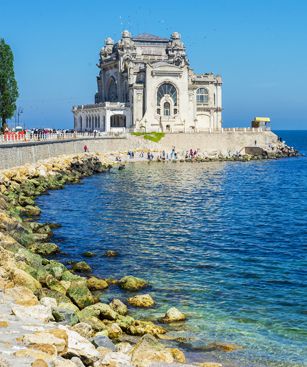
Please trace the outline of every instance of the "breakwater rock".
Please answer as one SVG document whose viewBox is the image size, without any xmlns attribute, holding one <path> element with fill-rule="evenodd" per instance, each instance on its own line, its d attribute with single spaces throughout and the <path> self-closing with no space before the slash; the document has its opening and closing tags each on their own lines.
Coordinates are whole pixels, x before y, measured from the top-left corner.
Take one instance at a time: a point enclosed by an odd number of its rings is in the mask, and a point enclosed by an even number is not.
<svg viewBox="0 0 307 367">
<path fill-rule="evenodd" d="M 100 279 L 90 274 L 88 278 L 84 274 L 92 271 L 85 262 L 75 264 L 71 269 L 56 260 L 43 257 L 59 252 L 61 248 L 50 242 L 52 230 L 57 224 L 36 222 L 41 210 L 35 205 L 35 197 L 51 189 L 61 189 L 65 184 L 78 182 L 84 177 L 96 173 L 107 172 L 114 164 L 106 156 L 97 154 L 83 154 L 51 159 L 34 164 L 0 172 L 0 359 L 0 365 L 4 367 L 32 366 L 73 367 L 91 366 L 98 367 L 106 366 L 113 367 L 146 367 L 156 362 L 160 365 L 177 366 L 177 362 L 183 363 L 185 359 L 183 352 L 176 348 L 170 348 L 159 341 L 167 331 L 163 325 L 144 320 L 137 320 L 130 316 L 127 306 L 120 299 L 113 299 L 109 304 L 101 302 L 94 291 L 102 291 L 109 286 L 108 280 Z M 135 292 L 147 286 L 148 281 L 131 276 L 127 276 L 119 281 L 117 286 Z"/>
</svg>

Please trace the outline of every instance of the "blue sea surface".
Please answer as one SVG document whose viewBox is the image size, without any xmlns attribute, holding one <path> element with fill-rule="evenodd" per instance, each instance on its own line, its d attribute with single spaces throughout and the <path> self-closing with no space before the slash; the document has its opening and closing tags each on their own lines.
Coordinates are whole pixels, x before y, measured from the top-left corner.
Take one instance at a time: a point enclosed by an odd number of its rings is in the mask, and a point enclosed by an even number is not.
<svg viewBox="0 0 307 367">
<path fill-rule="evenodd" d="M 307 366 L 307 284 L 307 157 L 296 158 L 243 162 L 178 163 L 131 163 L 123 171 L 116 170 L 84 179 L 81 184 L 66 186 L 64 190 L 54 191 L 37 199 L 42 211 L 41 221 L 61 223 L 62 227 L 55 230 L 54 241 L 59 244 L 63 252 L 57 258 L 64 262 L 68 260 L 84 260 L 82 253 L 92 251 L 98 255 L 87 260 L 96 276 L 117 278 L 130 274 L 150 280 L 150 292 L 156 301 L 156 307 L 147 310 L 131 309 L 132 316 L 156 320 L 172 305 L 189 315 L 185 325 L 170 328 L 170 334 L 187 338 L 187 343 L 178 346 L 184 348 L 190 361 L 218 361 L 225 366 L 248 367 L 273 366 Z M 307 131 L 279 131 L 278 135 L 303 153 L 307 155 Z M 243 349 L 230 353 L 203 350 L 206 345 L 215 341 L 239 344 Z M 115 296 L 125 301 L 130 295 L 113 286 L 102 295 L 102 301 L 107 302 Z M 120 256 L 108 259 L 103 255 L 107 249 L 119 250 Z"/>
</svg>

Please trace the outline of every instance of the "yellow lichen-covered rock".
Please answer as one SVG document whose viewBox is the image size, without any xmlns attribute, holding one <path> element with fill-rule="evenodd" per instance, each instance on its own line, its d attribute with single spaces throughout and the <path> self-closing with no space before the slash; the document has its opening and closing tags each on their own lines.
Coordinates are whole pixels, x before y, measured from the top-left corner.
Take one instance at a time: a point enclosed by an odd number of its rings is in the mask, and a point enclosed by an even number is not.
<svg viewBox="0 0 307 367">
<path fill-rule="evenodd" d="M 32 349 L 43 352 L 50 355 L 55 356 L 57 355 L 57 348 L 53 345 L 45 343 L 44 342 L 42 339 L 42 343 L 35 343 L 30 345 L 29 348 Z"/>
<path fill-rule="evenodd" d="M 5 211 L 1 210 L 0 211 L 0 231 L 6 232 L 7 231 L 13 230 L 17 227 L 21 225 L 20 224 L 16 219 L 10 217 Z"/>
<path fill-rule="evenodd" d="M 145 288 L 148 284 L 148 283 L 146 280 L 136 277 L 128 275 L 124 277 L 119 280 L 119 286 L 123 289 L 131 291 L 133 291 Z"/>
<path fill-rule="evenodd" d="M 87 323 L 83 322 L 82 322 L 75 324 L 71 329 L 77 332 L 82 336 L 88 339 L 94 336 L 95 333 L 92 327 L 92 326 Z"/>
<path fill-rule="evenodd" d="M 91 326 L 94 331 L 97 332 L 106 331 L 106 326 L 104 322 L 97 317 L 95 316 L 90 316 L 82 318 L 82 322 L 83 322 Z"/>
<path fill-rule="evenodd" d="M 16 304 L 27 306 L 25 305 L 31 306 L 35 305 L 39 303 L 37 298 L 34 294 L 29 288 L 22 286 L 14 286 L 16 287 L 6 289 L 4 295 L 5 293 L 5 298 L 9 298 L 13 300 Z"/>
<path fill-rule="evenodd" d="M 65 343 L 64 351 L 63 349 L 61 352 L 62 354 L 66 353 L 68 346 L 68 335 L 67 331 L 62 329 L 56 328 L 54 329 L 48 330 L 49 333 L 59 339 L 62 339 Z"/>
<path fill-rule="evenodd" d="M 108 288 L 109 285 L 108 284 L 106 281 L 106 280 L 95 277 L 89 277 L 91 278 L 87 279 L 87 285 L 90 290 L 102 290 Z"/>
<path fill-rule="evenodd" d="M 163 327 L 156 325 L 150 321 L 135 320 L 132 324 L 127 327 L 127 333 L 133 335 L 141 336 L 147 334 L 155 335 L 164 334 L 166 333 L 166 331 Z"/>
<path fill-rule="evenodd" d="M 172 354 L 175 361 L 181 363 L 185 363 L 186 361 L 185 355 L 184 354 L 180 349 L 176 348 L 171 348 L 169 349 Z"/>
<path fill-rule="evenodd" d="M 8 321 L 0 321 L 0 328 L 7 328 L 9 325 Z"/>
<path fill-rule="evenodd" d="M 148 294 L 144 294 L 142 295 L 137 295 L 133 297 L 128 298 L 128 303 L 133 306 L 138 307 L 143 307 L 145 308 L 152 307 L 155 303 L 152 297 Z"/>
<path fill-rule="evenodd" d="M 64 359 L 57 359 L 53 361 L 53 367 L 77 367 L 77 366 L 72 360 Z"/>
<path fill-rule="evenodd" d="M 155 362 L 174 363 L 174 358 L 172 352 L 156 340 L 153 336 L 149 335 L 144 335 L 140 340 L 131 350 L 129 354 L 131 357 L 132 364 L 136 367 L 148 367 L 151 363 Z"/>
<path fill-rule="evenodd" d="M 0 232 L 0 241 L 1 247 L 5 249 L 6 250 L 13 252 L 17 251 L 19 248 L 23 248 L 22 247 L 12 236 L 7 233 Z"/>
<path fill-rule="evenodd" d="M 13 282 L 17 285 L 25 286 L 33 291 L 36 291 L 41 288 L 41 284 L 34 278 L 23 270 L 19 269 L 15 269 L 13 272 L 12 277 Z"/>
<path fill-rule="evenodd" d="M 21 349 L 15 352 L 14 355 L 17 357 L 22 358 L 26 358 L 41 359 L 48 362 L 54 360 L 56 357 L 47 353 L 45 353 L 41 351 L 29 348 L 25 348 L 27 349 Z"/>
<path fill-rule="evenodd" d="M 35 360 L 31 363 L 31 367 L 48 367 L 48 363 L 42 359 L 37 359 Z"/>
<path fill-rule="evenodd" d="M 122 329 L 120 327 L 117 323 L 112 323 L 107 325 L 106 324 L 106 329 L 108 333 L 109 338 L 114 339 L 118 339 L 123 333 Z"/>
<path fill-rule="evenodd" d="M 22 337 L 22 340 L 23 344 L 28 345 L 28 346 L 40 344 L 42 343 L 46 345 L 50 345 L 55 347 L 57 353 L 65 353 L 67 350 L 68 338 L 67 334 L 65 330 L 57 329 L 50 329 L 52 330 L 39 331 L 32 334 L 27 334 Z"/>
</svg>

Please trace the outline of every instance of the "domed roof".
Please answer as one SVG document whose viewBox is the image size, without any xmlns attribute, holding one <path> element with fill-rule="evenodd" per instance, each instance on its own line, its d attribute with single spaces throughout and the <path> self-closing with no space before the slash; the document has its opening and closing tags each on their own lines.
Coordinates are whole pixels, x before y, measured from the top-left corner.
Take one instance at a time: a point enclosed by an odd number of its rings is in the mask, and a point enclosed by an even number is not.
<svg viewBox="0 0 307 367">
<path fill-rule="evenodd" d="M 124 30 L 122 33 L 122 37 L 125 38 L 131 38 L 131 34 L 128 30 Z"/>
<path fill-rule="evenodd" d="M 171 36 L 172 39 L 180 39 L 181 37 L 180 33 L 176 32 L 173 32 Z"/>
<path fill-rule="evenodd" d="M 114 43 L 114 42 L 111 37 L 107 37 L 105 40 L 105 44 L 108 45 L 113 45 Z"/>
<path fill-rule="evenodd" d="M 141 41 L 162 41 L 164 42 L 169 40 L 166 38 L 162 38 L 158 36 L 152 34 L 146 33 L 142 33 L 133 38 L 134 40 Z"/>
</svg>

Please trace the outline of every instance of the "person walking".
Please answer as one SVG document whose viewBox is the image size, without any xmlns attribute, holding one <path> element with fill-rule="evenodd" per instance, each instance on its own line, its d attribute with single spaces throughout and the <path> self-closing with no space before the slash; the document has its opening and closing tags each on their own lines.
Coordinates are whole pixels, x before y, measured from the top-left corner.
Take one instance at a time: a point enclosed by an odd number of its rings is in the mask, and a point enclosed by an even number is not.
<svg viewBox="0 0 307 367">
<path fill-rule="evenodd" d="M 84 145 L 84 151 L 85 153 L 89 152 L 87 145 Z"/>
</svg>

